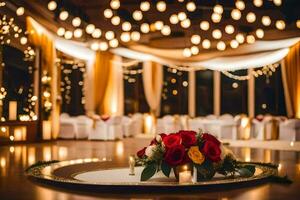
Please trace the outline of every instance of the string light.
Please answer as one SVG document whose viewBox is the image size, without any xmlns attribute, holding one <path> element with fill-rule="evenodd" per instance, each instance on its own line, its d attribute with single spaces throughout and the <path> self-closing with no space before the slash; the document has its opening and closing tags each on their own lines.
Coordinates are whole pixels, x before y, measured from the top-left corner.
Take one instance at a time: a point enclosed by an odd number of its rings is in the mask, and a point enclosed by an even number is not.
<svg viewBox="0 0 300 200">
<path fill-rule="evenodd" d="M 235 49 L 238 48 L 239 44 L 240 43 L 236 40 L 232 40 L 230 43 L 231 48 Z"/>
<path fill-rule="evenodd" d="M 217 49 L 221 51 L 224 51 L 226 49 L 226 45 L 223 41 L 219 41 L 217 44 Z"/>
<path fill-rule="evenodd" d="M 211 47 L 211 43 L 208 39 L 204 39 L 202 43 L 202 47 L 205 49 L 209 49 Z"/>
<path fill-rule="evenodd" d="M 145 12 L 149 10 L 150 8 L 150 3 L 147 1 L 143 1 L 142 3 L 141 1 L 140 8 L 141 10 Z"/>
<path fill-rule="evenodd" d="M 140 26 L 141 32 L 145 33 L 149 33 L 150 29 L 150 28 L 149 24 L 145 23 L 141 24 L 141 28 Z"/>
<path fill-rule="evenodd" d="M 120 1 L 118 0 L 111 0 L 110 5 L 112 9 L 119 9 L 120 5 Z"/>
<path fill-rule="evenodd" d="M 109 41 L 109 46 L 113 48 L 114 48 L 118 47 L 119 43 L 117 39 L 113 39 Z"/>
<path fill-rule="evenodd" d="M 128 22 L 123 22 L 122 26 L 122 30 L 125 31 L 130 31 L 132 27 L 130 23 Z"/>
<path fill-rule="evenodd" d="M 48 8 L 50 11 L 54 11 L 57 7 L 57 5 L 56 1 L 50 1 L 48 4 Z"/>
<path fill-rule="evenodd" d="M 253 4 L 257 7 L 261 7 L 263 4 L 263 0 L 253 0 Z"/>
<path fill-rule="evenodd" d="M 257 29 L 256 32 L 256 36 L 261 39 L 262 38 L 264 37 L 264 33 L 263 29 Z"/>
<path fill-rule="evenodd" d="M 217 13 L 213 13 L 211 17 L 212 21 L 215 23 L 219 23 L 221 21 L 222 17 L 221 15 Z"/>
<path fill-rule="evenodd" d="M 156 30 L 162 30 L 162 29 L 164 25 L 165 24 L 161 21 L 156 21 L 154 25 Z"/>
<path fill-rule="evenodd" d="M 241 33 L 240 33 L 236 35 L 236 39 L 240 44 L 244 43 L 245 39 L 244 35 Z"/>
<path fill-rule="evenodd" d="M 163 1 L 159 1 L 158 3 L 157 1 L 156 7 L 159 12 L 164 12 L 166 9 L 166 3 Z"/>
<path fill-rule="evenodd" d="M 93 33 L 95 29 L 95 25 L 91 24 L 90 24 L 86 26 L 86 31 L 88 34 L 92 34 Z"/>
<path fill-rule="evenodd" d="M 180 25 L 184 28 L 186 29 L 190 27 L 191 26 L 191 22 L 190 19 L 186 19 L 182 21 L 181 21 Z"/>
<path fill-rule="evenodd" d="M 196 10 L 196 6 L 194 2 L 191 1 L 186 4 L 186 9 L 190 12 L 194 12 Z"/>
<path fill-rule="evenodd" d="M 246 20 L 250 23 L 254 23 L 256 20 L 256 16 L 253 12 L 249 12 L 246 17 Z"/>
<path fill-rule="evenodd" d="M 207 21 L 202 21 L 200 24 L 200 28 L 205 31 L 209 30 L 210 26 L 209 22 Z"/>
<path fill-rule="evenodd" d="M 183 51 L 183 56 L 186 57 L 191 57 L 192 53 L 190 49 L 189 48 L 185 48 Z"/>
<path fill-rule="evenodd" d="M 83 30 L 79 28 L 78 28 L 74 30 L 74 37 L 77 38 L 81 38 L 83 34 Z"/>
<path fill-rule="evenodd" d="M 196 45 L 200 44 L 201 40 L 201 37 L 198 35 L 193 35 L 191 38 L 191 43 L 195 45 Z"/>
<path fill-rule="evenodd" d="M 255 43 L 255 37 L 252 35 L 247 35 L 246 40 L 248 44 L 252 44 Z"/>
<path fill-rule="evenodd" d="M 143 19 L 143 15 L 141 11 L 137 10 L 133 12 L 133 18 L 137 21 L 141 21 Z"/>
<path fill-rule="evenodd" d="M 120 37 L 123 42 L 129 42 L 131 37 L 129 32 L 124 32 L 120 35 L 122 36 Z"/>
<path fill-rule="evenodd" d="M 199 48 L 196 46 L 192 46 L 191 48 L 191 52 L 193 55 L 197 55 L 199 52 Z"/>
<path fill-rule="evenodd" d="M 185 20 L 187 17 L 186 13 L 184 12 L 179 12 L 178 15 L 178 19 L 181 21 Z"/>
<path fill-rule="evenodd" d="M 98 28 L 94 29 L 94 30 L 92 34 L 92 37 L 95 38 L 100 38 L 102 34 L 102 31 Z"/>
<path fill-rule="evenodd" d="M 274 4 L 277 6 L 281 6 L 282 4 L 282 0 L 273 0 Z"/>
<path fill-rule="evenodd" d="M 139 32 L 135 31 L 134 30 L 131 34 L 131 40 L 135 41 L 139 41 L 141 36 Z"/>
<path fill-rule="evenodd" d="M 24 7 L 19 7 L 16 11 L 17 16 L 20 16 L 24 15 L 25 11 Z"/>
<path fill-rule="evenodd" d="M 270 26 L 271 24 L 271 20 L 269 16 L 263 16 L 262 19 L 262 24 L 265 26 Z"/>
<path fill-rule="evenodd" d="M 232 19 L 237 20 L 235 21 L 240 20 L 241 16 L 241 14 L 240 10 L 236 9 L 234 9 L 231 11 L 231 15 Z"/>
<path fill-rule="evenodd" d="M 72 21 L 72 25 L 75 27 L 79 27 L 81 24 L 81 19 L 79 17 L 75 17 Z"/>
<path fill-rule="evenodd" d="M 64 35 L 65 39 L 69 40 L 72 39 L 73 35 L 74 34 L 70 31 L 66 31 Z"/>
<path fill-rule="evenodd" d="M 105 33 L 105 37 L 107 40 L 111 40 L 114 39 L 115 35 L 116 34 L 112 31 L 109 31 Z"/>
<path fill-rule="evenodd" d="M 111 23 L 116 26 L 120 24 L 121 20 L 119 16 L 115 16 L 111 18 Z"/>
<path fill-rule="evenodd" d="M 99 43 L 95 42 L 93 42 L 90 47 L 91 49 L 95 51 L 99 50 Z"/>
<path fill-rule="evenodd" d="M 161 31 L 162 35 L 163 35 L 167 36 L 171 34 L 171 30 L 170 26 L 166 25 L 164 25 Z"/>
<path fill-rule="evenodd" d="M 171 24 L 177 24 L 179 21 L 178 16 L 175 14 L 173 14 L 171 15 L 169 20 Z"/>
<path fill-rule="evenodd" d="M 63 27 L 59 27 L 61 28 L 58 28 L 57 33 L 57 35 L 62 37 L 62 35 L 63 37 L 65 33 L 65 29 Z"/>
<path fill-rule="evenodd" d="M 108 49 L 108 45 L 107 42 L 101 41 L 103 42 L 100 42 L 99 46 L 99 50 L 102 51 L 106 51 Z"/>
<path fill-rule="evenodd" d="M 105 9 L 103 13 L 105 18 L 112 18 L 113 16 L 113 11 L 111 9 L 107 8 L 108 9 Z"/>
<path fill-rule="evenodd" d="M 59 16 L 59 18 L 63 21 L 67 20 L 68 16 L 69 18 L 69 13 L 66 11 L 62 11 Z"/>
<path fill-rule="evenodd" d="M 216 30 L 213 30 L 212 34 L 213 38 L 218 39 L 220 39 L 222 36 L 222 32 L 218 29 L 214 29 Z"/>
<path fill-rule="evenodd" d="M 277 20 L 276 23 L 276 28 L 279 30 L 284 30 L 286 25 L 285 26 L 285 22 L 282 20 Z"/>
<path fill-rule="evenodd" d="M 235 30 L 233 26 L 231 25 L 227 25 L 225 28 L 225 32 L 228 34 L 233 34 Z"/>
<path fill-rule="evenodd" d="M 213 11 L 218 14 L 222 14 L 223 12 L 223 6 L 219 4 L 218 4 L 214 6 Z"/>
<path fill-rule="evenodd" d="M 236 8 L 238 8 L 240 10 L 244 10 L 245 9 L 245 5 L 244 1 L 240 0 L 237 0 L 235 4 Z"/>
</svg>

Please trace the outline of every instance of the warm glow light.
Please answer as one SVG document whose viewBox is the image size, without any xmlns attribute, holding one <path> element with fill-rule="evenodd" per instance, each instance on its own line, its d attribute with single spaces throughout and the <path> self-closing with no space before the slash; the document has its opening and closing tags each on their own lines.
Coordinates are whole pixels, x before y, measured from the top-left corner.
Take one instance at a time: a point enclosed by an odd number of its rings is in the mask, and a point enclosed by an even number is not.
<svg viewBox="0 0 300 200">
<path fill-rule="evenodd" d="M 28 40 L 26 37 L 21 37 L 20 42 L 23 46 L 24 45 L 27 44 Z"/>
<path fill-rule="evenodd" d="M 82 29 L 79 28 L 75 30 L 74 33 L 74 37 L 77 38 L 81 38 L 83 34 L 83 33 Z"/>
<path fill-rule="evenodd" d="M 63 27 L 59 27 L 61 28 L 58 28 L 57 33 L 57 35 L 62 37 L 62 35 L 63 37 L 65 33 L 65 29 Z"/>
<path fill-rule="evenodd" d="M 245 38 L 243 34 L 240 33 L 236 35 L 236 40 L 241 44 L 245 42 Z"/>
<path fill-rule="evenodd" d="M 137 31 L 133 31 L 131 34 L 131 39 L 134 41 L 139 41 L 141 36 L 139 32 Z"/>
<path fill-rule="evenodd" d="M 244 1 L 240 0 L 238 0 L 238 2 L 237 0 L 235 4 L 236 8 L 238 8 L 240 10 L 244 10 L 245 9 L 245 5 Z"/>
<path fill-rule="evenodd" d="M 185 48 L 183 51 L 183 56 L 186 57 L 191 57 L 192 53 L 190 49 L 189 48 Z"/>
<path fill-rule="evenodd" d="M 222 14 L 223 12 L 223 6 L 219 4 L 217 4 L 216 6 L 215 4 L 213 11 L 218 14 Z"/>
<path fill-rule="evenodd" d="M 120 37 L 123 42 L 129 42 L 131 37 L 129 32 L 124 32 L 120 35 L 122 36 Z"/>
<path fill-rule="evenodd" d="M 200 44 L 201 40 L 201 37 L 198 35 L 193 35 L 191 38 L 191 43 L 195 45 L 196 45 Z"/>
<path fill-rule="evenodd" d="M 98 28 L 97 28 L 93 31 L 92 36 L 94 38 L 100 38 L 102 34 L 102 31 Z"/>
<path fill-rule="evenodd" d="M 20 7 L 16 10 L 16 14 L 19 16 L 20 16 L 24 15 L 25 11 L 24 7 Z"/>
<path fill-rule="evenodd" d="M 51 11 L 55 10 L 57 8 L 57 4 L 56 1 L 50 1 L 48 4 L 48 9 Z"/>
<path fill-rule="evenodd" d="M 105 38 L 108 40 L 112 40 L 115 36 L 115 33 L 112 31 L 107 31 L 105 34 Z"/>
<path fill-rule="evenodd" d="M 108 45 L 107 42 L 100 42 L 99 47 L 100 51 L 106 51 L 108 49 Z"/>
<path fill-rule="evenodd" d="M 182 12 L 179 12 L 178 15 L 178 19 L 181 21 L 185 20 L 187 17 L 186 13 Z"/>
<path fill-rule="evenodd" d="M 192 48 L 191 46 L 191 52 L 193 55 L 197 55 L 199 52 L 199 48 L 197 46 L 193 46 Z"/>
<path fill-rule="evenodd" d="M 72 25 L 75 27 L 79 27 L 81 24 L 81 19 L 79 17 L 75 17 L 72 21 Z"/>
<path fill-rule="evenodd" d="M 104 17 L 107 18 L 111 18 L 113 15 L 113 11 L 110 9 L 108 8 L 104 10 Z"/>
<path fill-rule="evenodd" d="M 296 23 L 297 28 L 300 28 L 300 20 L 297 20 Z"/>
<path fill-rule="evenodd" d="M 159 1 L 158 3 L 157 1 L 156 7 L 158 11 L 163 12 L 166 10 L 166 3 L 163 1 Z"/>
<path fill-rule="evenodd" d="M 171 30 L 170 26 L 166 25 L 165 24 L 161 31 L 162 34 L 166 36 L 170 35 L 171 34 Z"/>
<path fill-rule="evenodd" d="M 191 12 L 194 12 L 196 10 L 196 6 L 194 2 L 191 1 L 186 4 L 186 9 Z"/>
<path fill-rule="evenodd" d="M 122 25 L 122 30 L 125 31 L 130 31 L 132 27 L 130 23 L 128 22 L 123 22 Z"/>
<path fill-rule="evenodd" d="M 221 20 L 222 16 L 221 15 L 217 13 L 213 13 L 211 17 L 212 21 L 215 23 L 219 23 Z"/>
<path fill-rule="evenodd" d="M 212 34 L 213 38 L 218 39 L 220 39 L 222 36 L 222 32 L 218 29 L 214 29 L 216 30 L 213 30 Z"/>
<path fill-rule="evenodd" d="M 184 28 L 189 28 L 191 26 L 191 22 L 190 19 L 186 19 L 182 21 L 181 21 L 180 25 Z"/>
<path fill-rule="evenodd" d="M 137 10 L 135 11 L 134 11 L 132 15 L 133 15 L 133 18 L 137 21 L 138 21 L 142 20 L 143 16 L 142 12 L 138 10 Z"/>
<path fill-rule="evenodd" d="M 176 14 L 172 14 L 170 17 L 170 19 L 169 19 L 171 24 L 177 24 L 179 21 L 178 16 Z"/>
<path fill-rule="evenodd" d="M 205 49 L 209 49 L 211 47 L 211 43 L 208 39 L 204 39 L 202 43 L 202 47 Z"/>
<path fill-rule="evenodd" d="M 70 31 L 66 31 L 64 35 L 65 39 L 69 40 L 70 39 L 73 37 L 73 33 Z"/>
<path fill-rule="evenodd" d="M 144 10 L 144 12 L 149 10 L 150 8 L 150 3 L 147 1 L 143 1 L 142 3 L 141 1 L 140 8 L 143 12 Z"/>
<path fill-rule="evenodd" d="M 256 15 L 252 12 L 249 12 L 246 17 L 246 20 L 250 23 L 254 23 L 256 19 Z"/>
<path fill-rule="evenodd" d="M 227 25 L 225 28 L 225 32 L 228 34 L 233 34 L 235 30 L 233 26 L 231 25 Z"/>
<path fill-rule="evenodd" d="M 114 48 L 118 47 L 119 43 L 117 39 L 111 39 L 113 40 L 109 41 L 109 46 L 113 48 Z"/>
<path fill-rule="evenodd" d="M 118 0 L 111 0 L 110 5 L 112 9 L 119 9 L 120 5 L 120 1 Z"/>
<path fill-rule="evenodd" d="M 239 42 L 235 40 L 232 40 L 230 43 L 231 48 L 236 49 L 234 48 L 238 48 L 239 44 Z"/>
<path fill-rule="evenodd" d="M 112 16 L 111 23 L 116 26 L 119 25 L 121 20 L 119 16 L 114 16 L 113 18 Z"/>
<path fill-rule="evenodd" d="M 62 11 L 59 16 L 59 18 L 63 21 L 64 21 L 69 17 L 69 13 L 66 11 Z"/>
<path fill-rule="evenodd" d="M 282 20 L 277 20 L 276 23 L 276 28 L 280 30 L 284 30 L 286 26 L 285 22 Z"/>
<path fill-rule="evenodd" d="M 217 49 L 221 51 L 224 51 L 226 49 L 226 45 L 223 41 L 219 41 L 217 44 Z"/>
<path fill-rule="evenodd" d="M 264 33 L 263 29 L 257 29 L 256 32 L 256 36 L 261 39 L 262 38 L 264 37 Z"/>
<path fill-rule="evenodd" d="M 263 16 L 262 19 L 262 24 L 265 26 L 270 26 L 271 24 L 271 20 L 269 16 Z"/>
<path fill-rule="evenodd" d="M 205 31 L 209 30 L 210 26 L 209 22 L 207 21 L 202 21 L 200 24 L 200 28 Z"/>
<path fill-rule="evenodd" d="M 256 43 L 255 42 L 255 37 L 252 35 L 248 35 L 246 38 L 247 43 L 250 44 Z"/>
<path fill-rule="evenodd" d="M 263 4 L 263 0 L 253 0 L 253 4 L 257 7 L 261 7 Z"/>
<path fill-rule="evenodd" d="M 91 49 L 95 51 L 99 50 L 99 43 L 95 42 L 91 44 Z"/>
<path fill-rule="evenodd" d="M 92 34 L 93 33 L 95 29 L 95 25 L 91 24 L 90 24 L 86 26 L 86 31 L 88 34 Z"/>
<path fill-rule="evenodd" d="M 150 29 L 150 28 L 149 24 L 145 23 L 141 24 L 141 28 L 140 26 L 141 32 L 145 33 L 149 33 Z"/>
<path fill-rule="evenodd" d="M 282 0 L 273 0 L 274 4 L 277 6 L 281 6 L 282 4 Z"/>
<path fill-rule="evenodd" d="M 231 15 L 232 19 L 237 20 L 239 20 L 241 17 L 241 11 L 237 9 L 233 9 L 231 13 Z"/>
<path fill-rule="evenodd" d="M 158 30 L 162 30 L 162 29 L 164 25 L 165 24 L 161 21 L 156 21 L 154 25 L 155 25 L 155 29 Z"/>
</svg>

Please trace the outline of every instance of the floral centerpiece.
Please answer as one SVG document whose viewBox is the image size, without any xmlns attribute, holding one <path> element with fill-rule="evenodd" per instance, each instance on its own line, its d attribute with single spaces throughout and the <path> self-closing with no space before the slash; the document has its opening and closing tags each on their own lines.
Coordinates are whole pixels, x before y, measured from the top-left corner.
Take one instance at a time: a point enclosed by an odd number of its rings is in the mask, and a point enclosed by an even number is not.
<svg viewBox="0 0 300 200">
<path fill-rule="evenodd" d="M 216 173 L 233 177 L 237 174 L 243 177 L 252 177 L 255 171 L 255 166 L 238 163 L 233 153 L 223 145 L 217 138 L 210 134 L 206 133 L 197 133 L 193 131 L 183 131 L 183 130 L 176 133 L 168 134 L 159 134 L 151 141 L 150 145 L 137 152 L 137 163 L 144 166 L 141 176 L 141 181 L 145 181 L 149 179 L 161 170 L 165 176 L 169 177 L 172 170 L 173 169 L 176 178 L 178 179 L 178 175 L 183 168 L 191 170 L 197 170 L 197 181 L 212 179 Z"/>
</svg>

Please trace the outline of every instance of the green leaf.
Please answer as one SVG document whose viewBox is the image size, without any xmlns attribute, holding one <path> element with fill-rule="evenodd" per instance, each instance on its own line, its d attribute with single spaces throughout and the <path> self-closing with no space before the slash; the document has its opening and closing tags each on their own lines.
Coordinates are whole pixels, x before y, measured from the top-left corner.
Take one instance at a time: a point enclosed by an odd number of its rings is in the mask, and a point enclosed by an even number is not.
<svg viewBox="0 0 300 200">
<path fill-rule="evenodd" d="M 240 176 L 245 177 L 249 177 L 253 176 L 254 172 L 253 174 L 249 169 L 245 168 L 241 168 L 237 170 L 240 175 Z"/>
<path fill-rule="evenodd" d="M 256 170 L 255 166 L 253 165 L 246 165 L 242 167 L 245 168 L 249 170 L 252 174 L 253 176 Z"/>
<path fill-rule="evenodd" d="M 146 181 L 150 179 L 156 172 L 156 165 L 154 164 L 149 164 L 151 165 L 147 165 L 144 169 L 141 175 L 141 181 Z"/>
<path fill-rule="evenodd" d="M 169 177 L 170 176 L 171 168 L 166 162 L 162 162 L 161 167 L 161 169 L 163 173 L 166 177 Z"/>
</svg>

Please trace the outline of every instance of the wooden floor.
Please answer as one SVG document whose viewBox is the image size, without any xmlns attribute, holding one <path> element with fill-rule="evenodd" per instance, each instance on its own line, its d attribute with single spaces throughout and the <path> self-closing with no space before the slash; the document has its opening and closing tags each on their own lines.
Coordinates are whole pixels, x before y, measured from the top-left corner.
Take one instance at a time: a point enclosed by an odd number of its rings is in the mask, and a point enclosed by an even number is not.
<svg viewBox="0 0 300 200">
<path fill-rule="evenodd" d="M 165 194 L 131 194 L 129 190 L 127 194 L 112 194 L 108 190 L 106 194 L 89 194 L 63 190 L 56 188 L 49 188 L 44 185 L 38 185 L 28 180 L 24 175 L 24 170 L 28 166 L 40 160 L 63 160 L 93 157 L 111 159 L 116 163 L 123 165 L 127 162 L 128 155 L 135 154 L 135 152 L 148 143 L 149 139 L 125 139 L 124 141 L 112 142 L 70 141 L 59 141 L 50 143 L 32 144 L 17 146 L 0 146 L 0 200 L 18 199 L 39 200 L 68 200 L 75 199 L 86 200 L 106 198 L 111 199 L 206 199 L 217 199 L 224 200 L 235 199 L 246 200 L 251 199 L 255 200 L 260 199 L 300 199 L 300 152 L 294 151 L 281 151 L 275 150 L 232 147 L 233 151 L 237 154 L 240 160 L 264 162 L 272 162 L 280 164 L 279 170 L 282 175 L 286 174 L 295 181 L 290 185 L 283 185 L 272 183 L 268 183 L 256 185 L 249 187 L 223 190 L 201 191 L 194 193 L 189 192 L 182 194 L 175 193 Z"/>
</svg>

